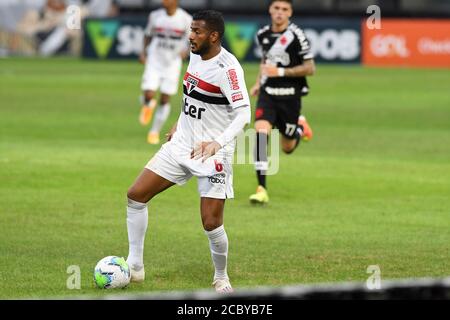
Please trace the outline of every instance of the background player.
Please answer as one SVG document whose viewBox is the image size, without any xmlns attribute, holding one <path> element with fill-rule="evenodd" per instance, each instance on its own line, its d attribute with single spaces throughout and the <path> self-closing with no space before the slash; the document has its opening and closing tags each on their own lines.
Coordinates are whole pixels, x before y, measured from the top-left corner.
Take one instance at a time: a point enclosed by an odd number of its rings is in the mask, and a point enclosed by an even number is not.
<svg viewBox="0 0 450 320">
<path fill-rule="evenodd" d="M 198 179 L 198 189 L 201 199 L 200 210 L 204 230 L 209 239 L 211 254 L 215 269 L 213 284 L 217 292 L 228 292 L 232 291 L 227 272 L 228 239 L 223 224 L 223 214 L 225 199 L 233 198 L 232 175 L 232 159 L 237 135 L 251 119 L 250 104 L 242 68 L 236 58 L 220 45 L 224 32 L 224 23 L 222 15 L 215 11 L 201 11 L 194 15 L 190 35 L 191 51 L 190 62 L 184 80 L 184 104 L 176 126 L 168 136 L 168 141 L 149 162 L 128 192 L 127 222 L 129 242 L 129 255 L 127 260 L 130 265 L 132 280 L 136 282 L 143 281 L 145 276 L 143 258 L 144 239 L 147 227 L 148 212 L 146 203 L 159 193 L 176 184 L 182 185 L 195 175 Z"/>
<path fill-rule="evenodd" d="M 268 136 L 273 126 L 278 128 L 282 136 L 281 143 L 283 151 L 288 154 L 293 152 L 298 145 L 301 139 L 309 141 L 312 137 L 312 131 L 305 119 L 301 114 L 301 97 L 307 94 L 309 90 L 306 77 L 314 74 L 315 66 L 309 43 L 303 31 L 297 26 L 289 21 L 293 11 L 291 0 L 272 0 L 269 9 L 271 17 L 271 24 L 260 29 L 257 34 L 257 42 L 262 50 L 262 62 L 256 83 L 251 89 L 251 95 L 259 95 L 255 115 L 255 128 L 257 132 L 257 143 L 255 159 L 255 169 L 257 174 L 258 184 L 257 193 L 250 196 L 251 203 L 267 203 L 269 199 L 266 187 L 266 172 L 268 168 L 267 153 Z"/>
<path fill-rule="evenodd" d="M 162 127 L 170 114 L 170 96 L 176 93 L 178 89 L 178 85 L 182 64 L 182 59 L 188 55 L 188 38 L 192 17 L 185 11 L 178 7 L 178 0 L 162 0 L 163 8 L 150 12 L 148 24 L 145 31 L 144 44 L 144 49 L 140 56 L 140 61 L 145 64 L 145 69 L 142 80 L 141 88 L 143 91 L 143 104 L 139 120 L 142 125 L 147 125 L 151 120 L 157 105 L 155 97 L 158 87 L 160 90 L 160 106 L 156 111 L 154 122 L 148 134 L 147 139 L 148 143 L 153 144 L 159 144 L 159 135 Z"/>
</svg>

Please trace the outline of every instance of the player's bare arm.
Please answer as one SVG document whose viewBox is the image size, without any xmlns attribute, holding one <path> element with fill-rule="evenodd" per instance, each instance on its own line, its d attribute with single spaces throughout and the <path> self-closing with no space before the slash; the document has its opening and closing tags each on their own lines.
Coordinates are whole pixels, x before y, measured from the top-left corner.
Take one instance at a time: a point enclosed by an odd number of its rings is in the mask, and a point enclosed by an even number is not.
<svg viewBox="0 0 450 320">
<path fill-rule="evenodd" d="M 268 64 L 263 64 L 260 68 L 260 72 L 263 76 L 272 77 L 295 77 L 310 76 L 314 75 L 315 71 L 315 64 L 313 59 L 308 59 L 303 62 L 303 64 L 290 68 L 280 68 L 276 66 Z"/>
<path fill-rule="evenodd" d="M 250 90 L 250 95 L 253 96 L 258 96 L 260 92 L 260 88 L 261 84 L 260 80 L 261 78 L 261 67 L 260 70 L 258 72 L 255 83 Z M 264 61 L 262 58 L 261 62 L 261 66 L 264 65 Z"/>
<path fill-rule="evenodd" d="M 140 53 L 139 58 L 139 62 L 143 64 L 147 63 L 146 62 L 147 56 L 147 48 L 151 42 L 152 38 L 151 36 L 144 36 L 144 40 L 143 51 Z"/>
</svg>

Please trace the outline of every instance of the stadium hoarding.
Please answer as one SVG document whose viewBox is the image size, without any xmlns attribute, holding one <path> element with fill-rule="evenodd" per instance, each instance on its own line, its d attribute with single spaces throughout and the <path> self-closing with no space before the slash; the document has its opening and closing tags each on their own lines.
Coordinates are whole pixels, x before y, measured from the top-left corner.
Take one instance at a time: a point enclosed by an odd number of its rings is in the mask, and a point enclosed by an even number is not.
<svg viewBox="0 0 450 320">
<path fill-rule="evenodd" d="M 123 59 L 136 57 L 142 49 L 142 40 L 144 35 L 145 19 L 139 19 L 123 17 L 121 18 L 95 19 L 86 19 L 83 24 L 83 41 L 82 56 L 86 58 L 103 59 Z"/>
<path fill-rule="evenodd" d="M 309 19 L 297 19 L 295 18 L 291 21 L 301 26 L 310 42 L 315 58 L 316 62 L 349 63 L 359 63 L 361 60 L 361 44 L 360 23 L 360 19 L 331 19 L 325 18 Z M 255 43 L 255 35 L 259 28 L 270 22 L 265 18 L 254 18 L 250 19 L 236 16 L 225 19 L 227 20 L 224 46 L 232 52 L 238 59 L 246 61 L 259 61 L 261 56 Z"/>
<path fill-rule="evenodd" d="M 407 20 L 403 19 L 383 19 L 381 29 L 368 29 L 364 22 L 362 25 L 363 43 L 363 64 L 371 66 L 393 66 L 416 67 L 439 67 L 450 68 L 450 20 L 411 19 Z"/>
<path fill-rule="evenodd" d="M 83 25 L 84 32 L 82 56 L 86 58 L 101 59 L 123 59 L 136 58 L 142 49 L 143 38 L 146 21 L 146 17 L 120 17 L 111 19 L 87 19 Z M 359 63 L 361 59 L 361 42 L 360 19 L 329 19 L 321 18 L 313 19 L 292 19 L 303 28 L 311 44 L 317 62 L 348 63 Z M 224 46 L 229 50 L 241 61 L 259 61 L 260 57 L 254 39 L 258 29 L 269 22 L 266 17 L 254 17 L 250 18 L 241 16 L 226 16 L 226 32 L 224 42 Z"/>
</svg>

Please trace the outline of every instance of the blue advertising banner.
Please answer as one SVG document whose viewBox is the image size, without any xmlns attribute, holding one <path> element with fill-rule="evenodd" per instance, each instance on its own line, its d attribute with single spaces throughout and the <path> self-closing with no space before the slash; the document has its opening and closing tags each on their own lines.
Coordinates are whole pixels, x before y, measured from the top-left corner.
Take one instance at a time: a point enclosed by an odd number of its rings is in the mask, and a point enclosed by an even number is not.
<svg viewBox="0 0 450 320">
<path fill-rule="evenodd" d="M 84 22 L 83 57 L 102 59 L 119 59 L 136 58 L 142 49 L 144 32 L 147 20 L 143 17 L 122 17 L 111 19 L 89 19 Z M 305 31 L 307 37 L 310 41 L 317 62 L 347 63 L 359 63 L 361 59 L 361 25 L 359 19 L 330 19 L 324 18 L 312 19 L 292 19 L 297 24 Z M 234 54 L 240 61 L 259 61 L 260 55 L 254 41 L 257 30 L 264 25 L 270 22 L 266 17 L 249 17 L 229 16 L 226 19 L 226 31 L 223 45 Z"/>
</svg>

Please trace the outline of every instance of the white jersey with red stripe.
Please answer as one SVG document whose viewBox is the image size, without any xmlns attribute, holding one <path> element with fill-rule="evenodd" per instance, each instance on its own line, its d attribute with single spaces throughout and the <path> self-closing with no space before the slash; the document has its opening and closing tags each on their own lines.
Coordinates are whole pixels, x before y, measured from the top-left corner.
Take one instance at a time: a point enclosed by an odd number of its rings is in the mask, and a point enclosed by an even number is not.
<svg viewBox="0 0 450 320">
<path fill-rule="evenodd" d="M 204 60 L 198 55 L 191 53 L 189 66 L 183 80 L 183 103 L 181 113 L 178 120 L 177 129 L 171 140 L 185 150 L 190 152 L 199 142 L 211 141 L 220 136 L 235 118 L 235 108 L 250 108 L 250 102 L 245 82 L 243 69 L 235 56 L 222 47 L 219 54 L 208 60 Z M 235 146 L 234 140 L 218 151 L 228 157 L 233 154 Z"/>
<path fill-rule="evenodd" d="M 152 37 L 152 40 L 147 49 L 148 58 L 147 63 L 165 72 L 171 72 L 171 70 L 181 67 L 182 62 L 180 54 L 184 50 L 188 50 L 190 28 L 193 17 L 184 10 L 178 7 L 174 15 L 169 16 L 164 8 L 162 8 L 151 12 L 148 19 L 148 23 L 145 32 L 146 36 Z"/>
</svg>

